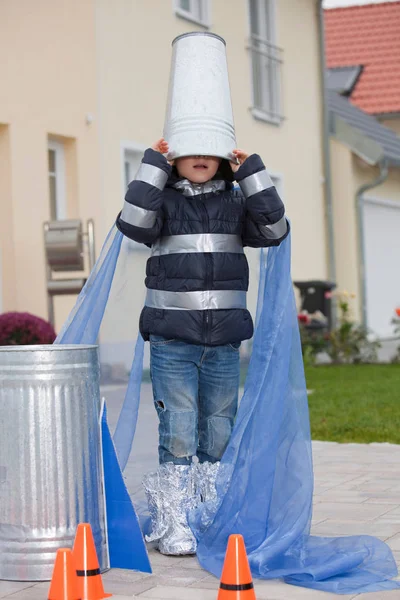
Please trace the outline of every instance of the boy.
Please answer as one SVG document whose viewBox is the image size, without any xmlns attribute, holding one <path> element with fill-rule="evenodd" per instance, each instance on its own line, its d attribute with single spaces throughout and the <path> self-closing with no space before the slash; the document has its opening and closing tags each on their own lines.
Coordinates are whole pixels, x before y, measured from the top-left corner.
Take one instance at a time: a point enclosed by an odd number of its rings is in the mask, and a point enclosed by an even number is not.
<svg viewBox="0 0 400 600">
<path fill-rule="evenodd" d="M 152 518 L 153 532 L 147 541 L 157 541 L 160 552 L 167 554 L 190 554 L 196 552 L 196 541 L 188 525 L 187 512 L 201 501 L 208 501 L 215 496 L 215 480 L 219 462 L 229 441 L 237 409 L 239 381 L 239 343 L 253 336 L 253 322 L 245 306 L 248 286 L 248 266 L 243 246 L 266 247 L 280 244 L 288 234 L 289 227 L 284 215 L 284 207 L 259 155 L 249 156 L 241 150 L 233 150 L 237 163 L 211 156 L 187 156 L 169 162 L 163 155 L 170 151 L 167 142 L 161 138 L 145 154 L 135 180 L 129 185 L 123 209 L 117 219 L 117 226 L 125 236 L 152 247 L 146 273 L 147 298 L 140 319 L 140 330 L 144 340 L 151 340 L 151 375 L 155 407 L 159 418 L 159 471 L 147 476 L 144 482 Z M 233 177 L 238 183 L 242 192 L 233 190 Z M 193 464 L 192 458 L 197 456 L 198 464 Z"/>
</svg>

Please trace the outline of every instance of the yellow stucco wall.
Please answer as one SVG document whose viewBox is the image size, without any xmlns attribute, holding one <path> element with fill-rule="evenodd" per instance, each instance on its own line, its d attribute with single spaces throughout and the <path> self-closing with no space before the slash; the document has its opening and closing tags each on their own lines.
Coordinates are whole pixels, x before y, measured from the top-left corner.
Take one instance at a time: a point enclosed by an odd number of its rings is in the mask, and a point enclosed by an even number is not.
<svg viewBox="0 0 400 600">
<path fill-rule="evenodd" d="M 15 306 L 17 301 L 16 292 L 15 263 L 15 254 L 12 231 L 13 227 L 13 212 L 11 178 L 11 159 L 10 130 L 9 126 L 0 124 L 0 263 L 1 293 L 2 305 L 0 311 Z"/>
<path fill-rule="evenodd" d="M 382 125 L 383 125 L 388 128 L 393 130 L 396 134 L 400 136 L 400 117 L 396 117 L 398 118 L 385 119 L 381 120 Z"/>
<path fill-rule="evenodd" d="M 358 238 L 358 222 L 356 206 L 356 193 L 361 186 L 375 180 L 379 173 L 378 168 L 369 166 L 352 154 L 351 150 L 346 147 L 332 138 L 331 142 L 333 207 L 334 220 L 336 269 L 338 287 L 341 291 L 346 290 L 357 295 L 353 305 L 355 318 L 360 320 L 361 310 L 360 269 Z M 390 169 L 388 178 L 385 182 L 367 193 L 368 197 L 400 201 L 400 169 Z"/>
<path fill-rule="evenodd" d="M 384 183 L 366 193 L 366 195 L 374 198 L 378 198 L 390 200 L 394 200 L 400 202 L 400 168 L 390 168 L 388 177 Z M 358 159 L 354 156 L 353 163 L 353 167 L 354 187 L 356 191 L 361 185 L 371 182 L 379 176 L 379 169 L 366 166 Z"/>
<path fill-rule="evenodd" d="M 21 0 L 17 2 L 6 0 L 1 3 L 0 34 L 0 62 L 1 66 L 0 123 L 8 126 L 7 140 L 0 134 L 0 144 L 8 145 L 8 178 L 7 191 L 1 198 L 1 215 L 5 206 L 12 206 L 7 217 L 7 236 L 2 235 L 0 241 L 3 259 L 3 311 L 12 310 L 29 311 L 43 317 L 47 316 L 44 255 L 42 225 L 50 216 L 47 152 L 48 135 L 68 137 L 69 143 L 66 147 L 66 161 L 71 170 L 67 191 L 67 216 L 86 218 L 92 216 L 99 200 L 97 123 L 87 126 L 85 119 L 86 113 L 97 113 L 94 6 L 92 0 L 85 1 Z M 66 307 L 72 305 L 73 299 L 65 299 L 59 303 L 60 319 L 64 318 Z M 8 250 L 11 243 L 15 256 Z"/>
</svg>

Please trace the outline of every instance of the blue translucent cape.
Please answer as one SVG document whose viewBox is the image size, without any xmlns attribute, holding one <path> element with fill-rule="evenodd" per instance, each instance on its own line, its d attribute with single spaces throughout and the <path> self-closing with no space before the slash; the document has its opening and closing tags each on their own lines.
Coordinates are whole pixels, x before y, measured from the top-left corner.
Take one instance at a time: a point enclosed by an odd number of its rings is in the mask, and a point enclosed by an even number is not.
<svg viewBox="0 0 400 600">
<path fill-rule="evenodd" d="M 323 538 L 310 535 L 313 488 L 313 469 L 307 397 L 294 295 L 290 272 L 290 236 L 279 246 L 262 253 L 254 343 L 244 391 L 231 440 L 223 457 L 217 482 L 218 506 L 203 505 L 189 517 L 191 526 L 198 540 L 198 559 L 201 565 L 216 576 L 220 576 L 228 537 L 231 533 L 240 533 L 244 536 L 253 577 L 262 579 L 283 578 L 287 583 L 322 590 L 344 594 L 400 588 L 400 582 L 390 580 L 397 575 L 397 568 L 389 547 L 378 539 L 368 536 L 354 536 L 338 538 Z M 95 343 L 107 304 L 122 244 L 122 235 L 114 227 L 108 236 L 99 259 L 75 306 L 57 339 L 57 343 Z M 114 443 L 121 468 L 125 468 L 134 438 L 139 407 L 143 360 L 143 340 L 139 335 L 125 399 L 114 435 Z"/>
</svg>

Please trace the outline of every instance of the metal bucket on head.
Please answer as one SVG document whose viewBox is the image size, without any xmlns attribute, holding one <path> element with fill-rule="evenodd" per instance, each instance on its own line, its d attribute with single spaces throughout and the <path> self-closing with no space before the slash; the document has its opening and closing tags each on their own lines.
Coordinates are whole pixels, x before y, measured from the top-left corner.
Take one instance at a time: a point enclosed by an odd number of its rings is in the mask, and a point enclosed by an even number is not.
<svg viewBox="0 0 400 600">
<path fill-rule="evenodd" d="M 108 565 L 108 554 L 106 541 L 99 420 L 100 407 L 99 368 L 96 346 L 72 345 L 29 346 L 0 347 L 0 579 L 28 581 L 50 580 L 57 549 L 61 547 L 72 547 L 77 525 L 81 522 L 89 522 L 92 526 L 100 567 L 104 570 Z"/>
<path fill-rule="evenodd" d="M 215 156 L 234 161 L 232 152 L 236 147 L 235 133 L 227 65 L 225 41 L 220 36 L 210 33 L 194 32 L 178 36 L 172 43 L 173 48 L 167 108 L 164 129 L 164 136 L 170 147 L 168 159 L 194 155 Z"/>
</svg>

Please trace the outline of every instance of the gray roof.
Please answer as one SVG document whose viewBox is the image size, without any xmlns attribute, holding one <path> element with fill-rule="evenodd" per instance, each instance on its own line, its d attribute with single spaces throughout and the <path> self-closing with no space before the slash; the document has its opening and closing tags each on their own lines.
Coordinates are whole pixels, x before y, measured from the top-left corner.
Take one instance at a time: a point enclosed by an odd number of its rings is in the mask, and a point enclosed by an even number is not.
<svg viewBox="0 0 400 600">
<path fill-rule="evenodd" d="M 400 137 L 394 132 L 388 128 L 380 124 L 375 117 L 369 115 L 353 105 L 344 97 L 333 91 L 327 90 L 327 101 L 329 110 L 332 116 L 338 117 L 340 121 L 344 122 L 354 130 L 357 130 L 363 137 L 375 142 L 375 148 L 380 147 L 381 157 L 386 159 L 393 165 L 400 166 Z"/>
<path fill-rule="evenodd" d="M 328 90 L 331 90 L 344 95 L 350 95 L 353 90 L 362 71 L 362 66 L 358 65 L 359 66 L 351 66 L 332 68 L 326 70 L 326 77 L 325 84 Z"/>
</svg>

